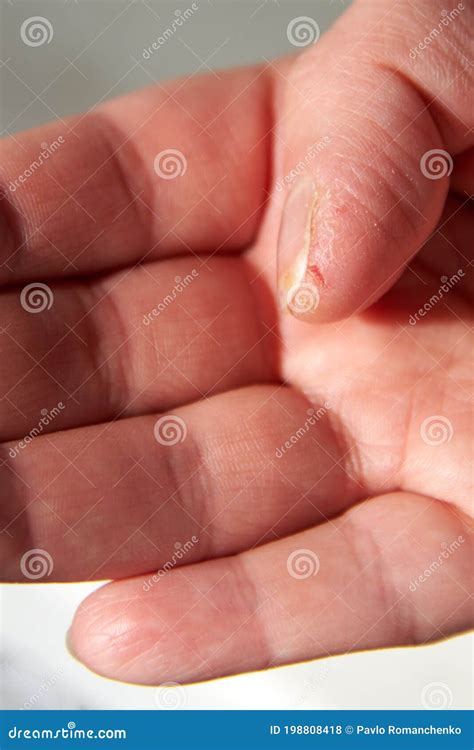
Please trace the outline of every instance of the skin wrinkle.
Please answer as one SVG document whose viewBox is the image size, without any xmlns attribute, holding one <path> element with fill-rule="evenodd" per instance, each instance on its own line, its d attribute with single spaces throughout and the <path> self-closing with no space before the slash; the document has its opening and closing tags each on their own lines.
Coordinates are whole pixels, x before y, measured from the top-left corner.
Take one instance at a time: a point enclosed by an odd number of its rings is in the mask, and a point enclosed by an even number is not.
<svg viewBox="0 0 474 750">
<path fill-rule="evenodd" d="M 474 281 L 473 276 L 466 273 L 466 266 L 469 262 L 457 250 L 449 239 L 449 227 L 444 227 L 440 230 L 435 230 L 431 236 L 424 244 L 412 261 L 410 265 L 419 271 L 425 280 L 427 278 L 431 281 L 434 292 L 438 290 L 440 285 L 440 277 L 444 269 L 443 264 L 435 268 L 432 263 L 434 254 L 430 251 L 430 241 L 437 240 L 445 245 L 448 263 L 444 264 L 453 272 L 460 268 L 465 270 L 465 275 L 462 284 L 456 284 L 456 296 L 465 302 L 465 308 L 464 312 L 467 318 L 472 318 L 471 301 L 474 290 Z M 449 199 L 449 214 L 446 219 L 447 211 L 446 207 L 443 215 L 445 225 L 449 225 L 453 218 L 469 220 L 473 214 L 471 206 L 467 206 L 456 197 Z M 436 248 L 436 258 L 440 257 L 440 249 Z M 456 264 L 450 262 L 450 254 L 454 255 L 452 259 Z M 441 232 L 448 235 L 447 240 L 442 236 Z M 451 213 L 451 208 L 455 208 L 455 214 Z"/>
<path fill-rule="evenodd" d="M 370 526 L 359 526 L 357 522 L 357 508 L 348 513 L 344 523 L 340 527 L 348 546 L 356 560 L 359 578 L 362 572 L 367 566 L 364 562 L 364 552 L 359 552 L 367 543 L 374 554 L 366 555 L 370 561 L 368 565 L 370 572 L 370 576 L 367 582 L 367 595 L 359 599 L 363 601 L 370 601 L 372 596 L 376 595 L 381 603 L 380 610 L 391 614 L 392 626 L 395 632 L 389 636 L 394 643 L 410 643 L 410 626 L 405 626 L 400 631 L 400 623 L 404 619 L 399 617 L 398 611 L 393 608 L 393 602 L 398 601 L 400 593 L 396 586 L 391 566 L 384 562 L 384 550 Z"/>
<path fill-rule="evenodd" d="M 225 179 L 216 186 L 216 181 L 211 181 L 207 170 L 203 171 L 201 177 L 205 189 L 201 192 L 206 194 L 208 190 L 220 189 L 227 178 L 231 176 L 231 166 L 238 170 L 243 162 L 237 158 L 241 148 L 241 137 L 234 137 L 236 119 L 233 109 L 238 106 L 238 100 L 233 103 L 232 98 L 217 116 L 213 116 L 210 127 L 212 133 L 204 132 L 196 134 L 196 138 L 199 142 L 199 151 L 205 154 L 210 153 L 214 160 L 216 153 L 216 143 L 221 152 L 221 157 L 226 157 L 223 162 L 227 161 L 228 155 L 231 154 L 231 164 L 227 165 L 226 173 L 220 177 Z M 255 92 L 261 110 L 258 118 L 260 125 L 255 129 L 259 144 L 262 140 L 268 144 L 264 158 L 260 157 L 266 167 L 270 163 L 271 129 L 271 123 L 267 119 L 271 106 L 272 88 L 267 82 L 272 79 L 272 75 L 265 70 L 260 72 L 244 89 L 248 93 L 254 86 L 259 90 Z M 245 245 L 249 245 L 254 239 L 258 231 L 264 210 L 264 205 L 260 197 L 258 201 L 259 207 L 257 212 L 250 212 L 235 231 L 239 236 L 244 230 L 247 237 Z M 224 230 L 228 229 L 228 217 L 221 215 L 217 208 L 212 215 L 212 222 Z M 233 238 L 235 232 L 231 232 L 218 248 L 225 247 Z M 262 195 L 268 195 L 268 184 L 263 184 L 262 189 Z M 233 147 L 229 148 L 228 139 L 230 135 Z M 239 195 L 236 191 L 234 199 L 239 200 Z M 231 243 L 229 249 L 235 250 Z M 212 131 L 216 133 L 213 137 Z M 224 134 L 221 132 L 225 128 Z"/>
<path fill-rule="evenodd" d="M 230 558 L 232 567 L 231 568 L 232 575 L 236 578 L 236 584 L 233 588 L 230 584 L 227 589 L 239 594 L 239 607 L 234 600 L 234 609 L 244 613 L 243 622 L 247 613 L 253 618 L 252 625 L 252 634 L 255 639 L 257 651 L 260 653 L 264 661 L 270 661 L 272 656 L 271 640 L 268 636 L 264 620 L 262 616 L 263 609 L 259 608 L 260 595 L 254 581 L 252 573 L 247 563 L 248 556 L 245 552 Z M 239 582 L 239 578 L 243 579 L 243 583 Z"/>
<path fill-rule="evenodd" d="M 121 413 L 130 403 L 133 388 L 130 383 L 126 362 L 131 365 L 133 382 L 133 371 L 135 359 L 133 355 L 132 343 L 127 334 L 127 330 L 120 306 L 116 303 L 115 294 L 116 286 L 110 289 L 104 280 L 98 280 L 88 288 L 93 308 L 102 308 L 98 323 L 95 327 L 95 339 L 97 343 L 96 364 L 92 374 L 98 374 L 101 380 L 102 397 L 109 406 L 107 413 L 117 412 Z M 103 362 L 100 362 L 99 352 L 107 350 L 107 342 L 110 330 L 117 330 L 120 349 L 118 356 L 114 355 L 105 357 Z M 112 321 L 110 328 L 106 320 L 109 316 Z M 105 318 L 105 326 L 101 318 L 103 314 Z M 114 347 L 113 352 L 118 347 Z"/>
<path fill-rule="evenodd" d="M 125 199 L 117 215 L 121 214 L 126 207 L 133 206 L 136 218 L 134 226 L 140 237 L 140 241 L 136 241 L 137 245 L 148 250 L 152 244 L 153 229 L 149 217 L 149 204 L 151 200 L 152 189 L 147 178 L 148 172 L 147 166 L 136 154 L 132 156 L 132 148 L 127 135 L 119 144 L 115 143 L 111 133 L 119 133 L 116 121 L 106 114 L 106 106 L 103 110 L 96 110 L 93 114 L 93 123 L 105 146 L 104 151 L 108 155 L 101 163 L 99 170 L 106 164 L 111 164 Z M 138 200 L 132 185 L 135 174 L 140 174 L 141 178 L 140 186 L 137 185 L 137 195 L 144 193 L 149 199 L 145 202 Z M 88 179 L 92 178 L 97 172 L 93 172 L 91 176 L 83 183 L 82 188 L 87 184 Z M 132 166 L 124 167 L 125 160 L 129 161 Z M 128 147 L 126 157 L 121 150 Z M 112 219 L 113 224 L 117 216 Z M 116 205 L 120 206 L 118 200 Z"/>
<path fill-rule="evenodd" d="M 0 505 L 0 568 L 3 574 L 12 559 L 16 559 L 24 549 L 32 549 L 37 547 L 35 535 L 38 529 L 30 526 L 26 521 L 26 517 L 21 518 L 21 532 L 9 527 L 11 519 L 6 505 L 3 501 Z M 22 494 L 15 488 L 21 484 L 30 488 L 25 478 L 13 473 L 10 469 L 7 462 L 8 451 L 6 446 L 0 444 L 0 487 L 7 491 L 9 497 L 14 497 Z"/>
<path fill-rule="evenodd" d="M 433 629 L 428 636 L 423 630 L 423 620 L 426 628 L 426 618 L 420 615 L 417 608 L 414 606 L 411 614 L 412 630 L 412 643 L 416 645 L 439 640 L 449 635 L 449 629 L 445 634 L 436 626 L 433 623 L 429 622 Z M 435 507 L 444 515 L 444 521 L 443 525 L 446 529 L 453 526 L 455 527 L 450 530 L 449 537 L 455 539 L 460 535 L 464 535 L 469 532 L 458 515 L 452 511 L 448 504 L 436 499 L 429 498 L 430 506 Z M 470 626 L 466 622 L 465 629 Z M 452 523 L 448 523 L 448 518 Z"/>
<path fill-rule="evenodd" d="M 327 411 L 324 418 L 328 420 L 330 427 L 330 432 L 335 448 L 335 452 L 342 464 L 340 475 L 344 484 L 340 492 L 341 496 L 359 495 L 358 499 L 362 499 L 363 487 L 361 483 L 361 457 L 358 448 L 358 444 L 350 432 L 349 428 L 339 416 L 344 399 L 344 394 L 340 393 L 338 399 L 331 395 L 329 400 L 333 407 Z M 316 399 L 305 395 L 308 405 L 317 410 L 320 404 L 324 404 L 327 399 L 327 395 L 322 394 Z M 355 492 L 354 483 L 358 485 L 361 492 Z M 315 523 L 322 522 L 320 517 Z M 338 401 L 338 406 L 333 405 Z M 323 520 L 327 520 L 326 515 Z"/>
<path fill-rule="evenodd" d="M 149 661 L 149 655 L 155 648 L 159 649 L 159 639 L 154 645 L 127 661 L 127 666 L 130 667 L 130 665 L 147 656 L 147 664 Z M 248 578 L 244 587 L 238 585 L 233 588 L 234 592 L 239 592 L 239 596 L 241 596 L 243 590 L 247 591 L 249 587 L 248 584 L 252 582 Z M 123 670 L 123 664 L 120 668 L 120 674 L 122 679 L 127 679 L 127 669 Z M 241 601 L 235 605 L 235 610 L 240 610 Z M 234 562 L 238 563 L 239 562 L 238 558 L 232 558 Z M 131 631 L 128 631 L 127 635 L 129 635 Z M 228 587 L 232 590 L 232 586 Z M 120 615 L 124 615 L 122 611 Z M 205 663 L 203 659 L 203 663 Z"/>
<path fill-rule="evenodd" d="M 382 174 L 378 167 L 371 164 L 362 163 L 363 181 L 360 176 L 353 168 L 357 160 L 353 159 L 350 166 L 353 170 L 354 175 L 358 181 L 357 187 L 353 187 L 346 183 L 345 187 L 346 191 L 363 206 L 364 210 L 371 214 L 377 225 L 379 231 L 381 226 L 389 242 L 397 239 L 397 235 L 389 234 L 389 228 L 386 221 L 380 221 L 380 217 L 370 209 L 366 202 L 357 196 L 358 189 L 361 184 L 365 188 L 364 184 L 368 173 L 372 171 L 376 176 L 377 179 L 383 181 L 383 189 L 385 193 L 391 195 L 391 202 L 397 209 L 403 217 L 413 234 L 419 234 L 421 221 L 426 222 L 424 216 L 420 217 L 421 212 L 416 210 L 412 205 L 405 206 L 404 202 L 400 200 L 403 196 L 403 190 L 396 191 L 391 184 L 390 178 Z M 406 182 L 407 190 L 416 191 L 417 205 L 422 207 L 423 203 L 414 181 L 409 179 L 405 172 L 400 170 L 400 168 L 387 153 L 387 147 L 384 150 L 384 157 L 403 178 Z M 348 146 L 351 141 L 345 136 L 340 139 L 346 138 Z M 409 155 L 410 161 L 414 161 L 412 155 Z M 403 153 L 408 157 L 408 152 Z M 387 145 L 392 146 L 393 142 Z"/>
<path fill-rule="evenodd" d="M 25 239 L 24 222 L 24 217 L 16 203 L 9 195 L 8 189 L 1 187 L 4 180 L 0 177 L 0 245 L 2 249 L 2 256 L 0 259 L 0 271 L 10 273 L 11 266 L 17 266 L 21 258 L 19 258 L 16 249 L 24 244 Z"/>
<path fill-rule="evenodd" d="M 379 242 L 396 242 L 403 233 L 399 228 L 399 222 L 390 217 L 390 224 L 387 220 L 380 221 L 378 213 L 370 208 L 368 199 L 357 194 L 358 187 L 353 187 L 347 182 L 343 189 L 351 196 L 351 200 L 356 202 L 363 209 L 365 216 L 370 215 L 372 219 L 370 230 L 373 237 L 375 228 L 379 236 Z M 406 210 L 400 194 L 393 192 L 393 199 L 392 206 L 394 206 L 397 213 L 397 218 L 402 217 L 404 220 L 417 235 L 420 231 L 419 225 L 421 220 L 418 220 L 418 225 L 414 222 L 415 210 Z M 379 171 L 374 168 L 374 171 L 378 180 L 382 180 L 384 184 L 384 190 L 393 191 L 387 179 L 381 175 Z M 363 219 L 361 223 L 364 231 L 362 235 L 357 241 L 359 242 L 367 237 L 367 230 L 364 226 Z M 366 174 L 363 178 L 367 179 L 367 172 L 371 170 L 370 166 L 366 166 L 365 169 Z M 351 213 L 359 220 L 359 211 Z M 393 213 L 390 209 L 388 216 L 393 217 Z M 397 270 L 401 273 L 405 269 L 401 268 Z M 390 276 L 394 276 L 396 272 L 392 272 Z M 398 227 L 395 234 L 394 227 Z"/>
<path fill-rule="evenodd" d="M 363 500 L 363 495 L 367 493 L 366 489 L 369 485 L 369 481 L 363 472 L 364 460 L 360 448 L 360 441 L 350 429 L 349 423 L 345 421 L 344 416 L 347 409 L 351 407 L 351 399 L 346 393 L 346 389 L 337 392 L 336 397 L 334 393 L 330 392 L 329 403 L 337 403 L 336 407 L 328 411 L 327 415 L 330 421 L 336 444 L 339 448 L 339 454 L 342 458 L 343 464 L 342 472 L 345 480 L 345 486 L 343 494 L 350 494 L 351 484 L 355 482 L 360 490 L 357 494 L 359 500 Z M 344 405 L 349 400 L 348 408 Z M 325 399 L 329 398 L 326 392 Z"/>
<path fill-rule="evenodd" d="M 403 10 L 395 7 L 384 18 L 385 27 L 383 31 L 383 47 L 381 51 L 377 51 L 377 35 L 380 31 L 376 26 L 370 33 L 370 43 L 356 43 L 355 48 L 356 52 L 355 57 L 359 65 L 365 60 L 372 66 L 382 67 L 404 79 L 412 89 L 417 91 L 425 103 L 430 96 L 429 87 L 425 90 L 422 77 L 418 77 L 410 65 L 410 60 L 407 54 L 407 62 L 399 70 L 397 64 L 398 60 L 393 60 L 386 54 L 399 49 L 394 43 L 387 45 L 387 38 L 400 38 L 400 28 L 407 30 L 405 20 L 401 26 L 391 20 L 392 12 L 398 13 L 399 18 L 403 16 Z M 413 33 L 411 41 L 404 36 L 402 50 L 408 50 L 415 45 L 429 33 L 430 28 L 422 27 L 417 29 L 413 23 L 408 29 Z M 442 102 L 438 103 L 434 102 L 432 106 L 451 129 L 453 124 L 452 103 L 448 106 Z M 344 47 L 348 26 L 337 22 L 331 32 L 333 44 L 339 43 Z M 461 13 L 456 19 L 456 23 L 451 25 L 450 30 L 459 33 L 463 24 L 469 29 L 469 13 Z M 434 66 L 441 67 L 440 56 L 445 54 L 442 45 L 436 44 L 436 50 L 437 56 L 434 56 Z M 411 5 L 405 4 L 406 12 L 412 17 Z M 452 53 L 449 57 L 450 68 L 459 66 L 452 66 L 453 60 Z M 464 37 L 459 42 L 459 47 L 465 47 Z M 469 89 L 466 79 L 466 96 Z M 469 39 L 470 35 L 466 32 L 465 39 Z M 462 97 L 458 97 L 457 101 L 462 101 Z M 417 7 L 417 13 L 421 9 Z M 433 66 L 431 59 L 429 63 Z M 452 46 L 456 47 L 453 41 Z M 448 75 L 449 80 L 452 75 Z"/>
<path fill-rule="evenodd" d="M 419 82 L 411 77 L 409 72 L 395 68 L 389 63 L 381 61 L 375 64 L 383 70 L 387 70 L 399 80 L 403 88 L 416 95 L 421 103 L 420 112 L 415 121 L 416 123 L 420 117 L 430 123 L 438 137 L 437 141 L 442 149 L 446 150 L 446 144 L 447 138 L 443 133 L 439 123 L 439 118 L 433 113 L 437 111 L 437 103 L 440 99 L 432 97 L 426 92 L 419 87 Z M 449 109 L 446 113 L 443 107 L 440 113 L 444 116 L 448 115 L 448 121 L 451 114 Z"/>
<path fill-rule="evenodd" d="M 219 441 L 218 460 L 215 460 L 216 452 L 211 446 L 206 435 L 200 447 L 201 453 L 198 475 L 199 481 L 198 492 L 196 493 L 197 507 L 200 511 L 199 518 L 201 531 L 204 530 L 209 539 L 209 544 L 202 559 L 207 559 L 215 555 L 219 545 L 214 546 L 213 539 L 222 538 L 223 529 L 219 528 L 221 521 L 221 516 L 226 514 L 232 504 L 239 500 L 239 496 L 249 488 L 247 483 L 236 492 L 224 506 L 220 497 L 232 487 L 232 483 L 222 485 L 219 465 L 223 456 L 223 449 L 229 445 L 228 438 L 226 442 Z M 227 523 L 224 523 L 224 529 L 227 534 Z M 218 476 L 217 482 L 213 472 Z"/>
<path fill-rule="evenodd" d="M 267 321 L 268 316 L 262 308 L 258 286 L 255 286 L 255 282 L 259 283 L 257 275 L 250 284 L 250 290 L 249 297 L 255 314 L 254 319 L 256 323 L 257 333 L 255 337 L 260 355 L 260 371 L 264 377 L 248 383 L 250 385 L 265 382 L 272 382 L 277 376 L 277 365 L 275 360 L 278 355 L 274 354 L 271 349 L 270 343 L 274 343 L 275 339 L 273 333 L 268 334 L 268 323 L 272 324 L 273 320 Z M 247 265 L 243 270 L 243 274 L 248 278 L 252 272 L 256 273 L 251 265 Z M 242 263 L 248 263 L 248 260 L 242 259 Z"/>
<path fill-rule="evenodd" d="M 171 450 L 166 446 L 162 446 L 160 455 L 165 467 L 165 475 L 170 478 L 170 484 L 173 489 L 172 493 L 168 499 L 175 503 L 193 519 L 197 518 L 198 528 L 193 533 L 198 536 L 199 542 L 197 546 L 197 560 L 205 559 L 212 554 L 212 529 L 207 532 L 205 539 L 201 531 L 204 526 L 203 522 L 209 513 L 208 498 L 208 491 L 213 482 L 203 482 L 202 468 L 208 469 L 203 456 L 203 449 L 200 442 L 194 438 L 192 427 L 188 423 L 186 438 L 180 446 L 178 454 L 175 450 Z M 182 467 L 191 467 L 187 478 L 183 483 L 182 476 Z M 197 480 L 197 488 L 194 486 Z"/>
<path fill-rule="evenodd" d="M 400 168 L 399 164 L 388 152 L 388 146 L 397 148 L 403 157 L 402 161 L 408 162 L 413 173 L 418 166 L 413 154 L 402 147 L 394 138 L 384 150 L 384 157 L 390 167 L 392 174 L 396 174 L 401 184 L 398 193 L 390 184 L 390 180 L 379 172 L 380 177 L 384 183 L 384 189 L 392 193 L 395 204 L 406 193 L 414 193 L 415 200 L 411 200 L 413 210 L 416 215 L 415 220 L 407 214 L 406 218 L 411 230 L 415 233 L 418 229 L 420 218 L 416 222 L 416 218 L 421 216 L 421 220 L 425 219 L 422 212 L 424 202 L 417 181 L 409 177 L 409 171 Z M 406 190 L 402 189 L 406 186 Z"/>
<path fill-rule="evenodd" d="M 408 455 L 408 447 L 412 433 L 413 435 L 412 427 L 413 423 L 415 400 L 415 396 L 412 390 L 407 393 L 408 401 L 408 405 L 405 406 L 403 422 L 405 426 L 405 429 L 402 433 L 402 437 L 399 443 L 399 457 L 398 464 L 394 472 L 394 480 L 396 484 L 396 489 L 404 489 L 406 490 L 410 489 L 403 484 L 404 467 L 405 467 Z"/>
<path fill-rule="evenodd" d="M 146 332 L 144 335 L 148 344 L 148 337 L 151 336 L 151 347 L 153 354 L 155 367 L 151 368 L 153 371 L 153 383 L 165 369 L 166 370 L 169 365 L 168 360 L 164 365 L 159 358 L 163 356 L 160 350 L 159 332 L 158 327 L 151 325 L 147 327 L 152 330 Z M 150 271 L 146 271 L 142 266 L 138 266 L 145 280 Z M 154 275 L 152 280 L 155 280 Z"/>
<path fill-rule="evenodd" d="M 79 610 L 87 622 L 87 626 L 82 644 L 86 646 L 86 653 L 82 654 L 81 648 L 77 656 L 85 656 L 85 662 L 87 665 L 96 650 L 101 659 L 109 650 L 114 658 L 117 653 L 117 637 L 112 636 L 105 632 L 107 627 L 111 627 L 123 617 L 131 606 L 138 600 L 138 596 L 128 597 L 116 597 L 113 587 L 108 584 L 101 588 L 97 598 L 89 597 L 82 603 Z M 107 607 L 107 598 L 116 605 L 121 605 L 112 618 L 104 621 L 104 599 Z M 98 637 L 111 645 L 105 650 L 102 642 L 90 654 L 88 650 L 92 644 L 97 644 Z M 127 606 L 122 607 L 125 601 Z M 125 632 L 130 634 L 130 629 Z"/>
<path fill-rule="evenodd" d="M 400 472 L 401 478 L 401 486 L 404 490 L 409 491 L 419 492 L 418 482 L 413 483 L 411 479 L 411 473 L 408 469 L 409 463 L 409 457 L 408 444 L 414 435 L 416 440 L 419 432 L 419 425 L 407 425 L 406 436 L 403 445 L 404 451 L 403 455 L 404 459 Z M 446 413 L 445 404 L 449 402 L 447 395 L 448 384 L 444 381 L 441 386 L 441 391 L 439 397 L 439 413 L 442 414 Z M 444 498 L 442 494 L 437 495 L 433 487 L 431 493 L 436 500 L 459 505 L 459 498 L 453 499 L 448 496 Z M 453 349 L 448 353 L 450 360 L 446 366 L 448 373 L 450 367 L 454 360 L 455 355 Z M 412 394 L 412 407 L 415 402 L 413 391 Z M 436 380 L 440 380 L 437 376 Z M 413 419 L 413 411 L 411 415 Z"/>
<path fill-rule="evenodd" d="M 355 433 L 351 437 L 350 447 L 347 453 L 348 470 L 346 470 L 348 478 L 355 479 L 362 493 L 371 495 L 381 491 L 385 492 L 394 491 L 399 489 L 396 479 L 397 471 L 391 467 L 389 473 L 390 483 L 387 487 L 385 483 L 387 478 L 385 470 L 382 475 L 375 467 L 377 463 L 374 459 L 374 455 L 377 451 L 378 445 L 375 441 L 375 436 L 371 438 L 370 432 L 367 436 L 366 431 L 359 430 L 359 434 Z M 396 455 L 396 449 L 392 448 L 391 454 L 394 458 Z M 341 424 L 343 424 L 345 429 L 344 419 L 341 419 Z M 375 427 L 376 431 L 378 427 L 376 423 Z"/>
<path fill-rule="evenodd" d="M 432 118 L 426 117 L 422 107 L 414 124 L 407 115 L 405 109 L 400 109 L 391 103 L 396 91 L 390 99 L 390 107 L 393 113 L 391 121 L 385 124 L 378 119 L 386 115 L 387 103 L 372 113 L 365 113 L 362 119 L 360 109 L 353 109 L 346 104 L 338 112 L 338 117 L 344 112 L 351 116 L 349 120 L 344 122 L 344 128 L 336 134 L 338 139 L 346 140 L 349 146 L 353 147 L 353 140 L 349 139 L 348 131 L 353 130 L 358 143 L 362 138 L 366 145 L 365 151 L 369 154 L 369 159 L 373 153 L 375 139 L 371 130 L 377 130 L 381 136 L 379 145 L 383 148 L 384 155 L 389 159 L 387 152 L 388 147 L 399 149 L 400 153 L 418 168 L 413 152 L 413 148 L 404 147 L 398 140 L 399 136 L 405 132 L 407 126 L 413 127 L 415 123 L 419 141 L 432 141 Z M 390 160 L 390 164 L 413 190 L 415 185 L 406 172 L 401 170 L 398 161 Z M 370 124 L 371 135 L 366 137 L 364 129 L 359 127 L 355 121 L 359 123 Z M 400 87 L 395 77 L 392 88 L 396 89 Z M 397 122 L 398 133 L 393 134 L 394 122 Z M 358 157 L 355 153 L 350 163 L 355 163 Z M 423 200 L 420 194 L 418 204 L 422 206 Z M 416 109 L 411 101 L 411 109 Z M 418 117 L 422 117 L 419 123 Z M 400 121 L 403 120 L 403 128 Z M 362 162 L 364 167 L 368 165 Z"/>
<path fill-rule="evenodd" d="M 158 666 L 161 665 L 162 671 L 166 663 L 166 655 L 162 649 L 160 653 L 160 643 L 159 639 L 154 643 L 140 651 L 140 642 L 148 642 L 148 635 L 144 634 L 141 639 L 139 636 L 134 642 L 134 647 L 139 651 L 135 655 L 120 662 L 119 675 L 121 680 L 127 682 L 127 674 L 133 674 L 133 668 L 137 662 L 146 660 L 148 670 L 153 666 L 158 674 Z M 112 661 L 117 663 L 117 650 L 120 652 L 120 642 L 117 649 L 117 638 L 110 645 L 110 651 L 113 652 Z M 129 643 L 121 648 L 126 654 L 129 649 Z M 127 638 L 132 634 L 132 630 L 126 633 Z"/>
<path fill-rule="evenodd" d="M 445 101 L 448 97 L 450 85 L 447 92 L 441 89 L 441 97 L 432 98 L 429 89 L 424 89 L 422 78 L 415 77 L 415 69 L 409 68 L 400 72 L 418 92 L 425 102 L 429 103 L 429 111 L 439 131 L 442 143 L 451 138 L 449 131 L 453 130 L 457 125 L 454 121 L 459 114 L 456 110 L 451 99 L 449 105 Z M 447 76 L 450 81 L 455 74 L 454 81 L 466 82 L 465 90 L 461 95 L 454 97 L 455 101 L 469 101 L 472 85 L 474 78 L 469 72 L 469 67 L 463 59 L 461 64 L 464 69 L 462 76 L 458 77 L 459 64 L 453 63 L 453 54 L 456 50 L 456 45 L 452 43 L 449 55 L 437 44 L 437 58 L 434 63 L 433 71 L 437 70 L 442 71 L 443 77 Z M 463 15 L 462 13 L 456 18 L 456 23 L 451 25 L 452 29 L 457 27 Z M 420 36 L 416 43 L 424 37 Z M 472 80 L 468 82 L 470 75 Z"/>
</svg>

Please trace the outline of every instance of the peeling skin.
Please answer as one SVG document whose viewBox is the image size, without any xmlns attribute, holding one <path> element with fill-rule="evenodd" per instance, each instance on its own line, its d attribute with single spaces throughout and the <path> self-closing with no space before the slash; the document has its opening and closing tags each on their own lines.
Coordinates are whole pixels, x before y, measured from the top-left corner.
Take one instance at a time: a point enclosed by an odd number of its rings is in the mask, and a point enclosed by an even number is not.
<svg viewBox="0 0 474 750">
<path fill-rule="evenodd" d="M 281 276 L 280 283 L 282 308 L 286 310 L 288 296 L 291 290 L 298 286 L 308 282 L 308 275 L 312 276 L 309 280 L 320 286 L 324 285 L 324 279 L 318 267 L 314 262 L 309 265 L 310 248 L 315 245 L 316 227 L 316 221 L 318 198 L 317 192 L 315 191 L 307 216 L 306 224 L 303 239 L 303 246 L 293 262 L 285 273 Z"/>
<path fill-rule="evenodd" d="M 306 275 L 308 255 L 308 251 L 304 248 L 298 255 L 288 270 L 283 275 L 281 278 L 281 288 L 284 300 L 291 289 L 303 282 Z"/>
<path fill-rule="evenodd" d="M 310 264 L 307 269 L 312 276 L 315 282 L 320 286 L 325 286 L 325 281 L 322 273 L 319 268 L 316 264 Z"/>
</svg>

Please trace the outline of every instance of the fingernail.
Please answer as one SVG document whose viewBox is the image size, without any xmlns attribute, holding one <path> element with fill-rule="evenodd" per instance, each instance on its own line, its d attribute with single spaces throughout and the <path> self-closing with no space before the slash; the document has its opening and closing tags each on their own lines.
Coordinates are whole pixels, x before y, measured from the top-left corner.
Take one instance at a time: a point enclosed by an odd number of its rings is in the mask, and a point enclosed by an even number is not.
<svg viewBox="0 0 474 750">
<path fill-rule="evenodd" d="M 309 177 L 303 176 L 292 186 L 284 204 L 277 249 L 278 260 L 277 266 L 280 303 L 282 310 L 302 318 L 312 314 L 319 304 L 319 286 L 314 267 L 310 267 L 309 258 L 310 248 L 314 239 L 316 214 L 318 197 L 314 181 Z"/>
</svg>

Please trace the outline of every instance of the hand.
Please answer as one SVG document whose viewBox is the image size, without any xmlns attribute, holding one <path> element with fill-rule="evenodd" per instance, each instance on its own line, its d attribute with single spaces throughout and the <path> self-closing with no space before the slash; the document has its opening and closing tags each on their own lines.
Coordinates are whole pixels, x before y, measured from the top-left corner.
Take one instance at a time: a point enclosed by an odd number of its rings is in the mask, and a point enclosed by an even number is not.
<svg viewBox="0 0 474 750">
<path fill-rule="evenodd" d="M 93 594 L 79 607 L 68 638 L 72 649 L 89 668 L 115 679 L 151 684 L 197 680 L 358 649 L 428 642 L 472 625 L 471 571 L 472 451 L 470 310 L 474 179 L 472 65 L 468 58 L 473 9 L 463 8 L 422 53 L 417 46 L 443 16 L 441 2 L 356 3 L 331 32 L 297 57 L 268 65 L 178 81 L 107 103 L 92 111 L 6 140 L 1 144 L 2 294 L 1 511 L 3 579 L 27 581 L 116 579 Z M 48 156 L 33 168 L 45 142 Z M 275 285 L 277 244 L 279 288 Z"/>
</svg>

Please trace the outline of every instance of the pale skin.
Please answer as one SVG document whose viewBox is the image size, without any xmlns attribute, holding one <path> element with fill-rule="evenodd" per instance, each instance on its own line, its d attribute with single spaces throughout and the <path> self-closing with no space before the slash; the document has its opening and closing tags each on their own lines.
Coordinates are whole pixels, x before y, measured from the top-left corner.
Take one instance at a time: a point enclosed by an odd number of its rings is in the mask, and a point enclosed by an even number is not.
<svg viewBox="0 0 474 750">
<path fill-rule="evenodd" d="M 113 679 L 146 684 L 196 681 L 359 649 L 428 643 L 472 627 L 472 291 L 474 159 L 473 73 L 469 63 L 473 10 L 468 6 L 420 56 L 408 54 L 441 17 L 442 2 L 358 2 L 329 33 L 294 59 L 159 85 L 102 105 L 97 110 L 3 140 L 0 145 L 1 182 L 6 198 L 0 203 L 2 340 L 0 422 L 2 444 L 0 561 L 4 580 L 26 581 L 20 559 L 30 548 L 46 550 L 55 564 L 48 581 L 112 579 L 82 603 L 69 630 L 69 647 L 86 666 Z M 288 248 L 277 248 L 284 200 L 297 183 L 291 179 L 275 186 L 327 134 L 329 143 L 304 165 L 319 195 L 304 280 L 317 286 L 320 304 L 302 316 L 288 310 L 275 278 Z M 20 305 L 20 290 L 35 282 L 45 282 L 55 295 L 52 307 L 34 315 Z M 158 416 L 169 413 L 183 419 L 187 435 L 175 445 L 162 445 L 153 434 Z M 152 168 L 157 153 L 176 148 L 186 157 L 186 173 L 166 180 Z M 430 149 L 441 149 L 454 160 L 450 173 L 432 180 L 420 170 L 420 159 Z M 7 188 L 37 157 L 40 145 L 61 137 L 65 141 L 35 174 L 14 191 Z M 37 424 L 42 412 L 61 402 L 66 406 L 25 448 L 14 449 Z M 189 274 L 193 280 L 145 324 L 145 317 Z M 290 566 L 297 550 L 314 566 L 309 575 Z M 427 303 L 460 268 L 462 272 L 438 301 Z M 167 572 L 147 584 L 164 565 Z"/>
</svg>

